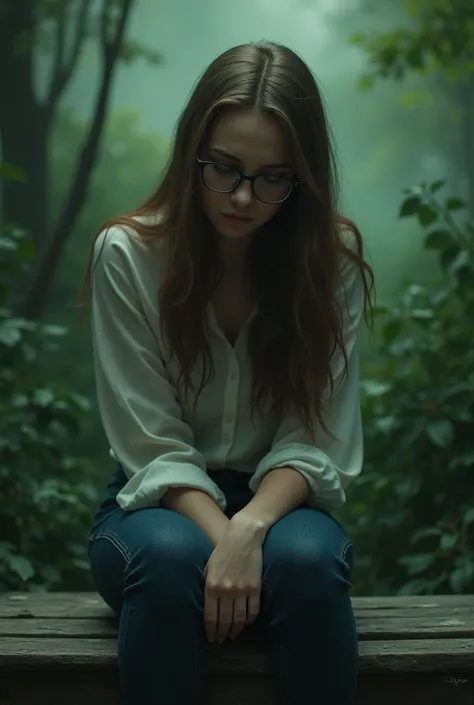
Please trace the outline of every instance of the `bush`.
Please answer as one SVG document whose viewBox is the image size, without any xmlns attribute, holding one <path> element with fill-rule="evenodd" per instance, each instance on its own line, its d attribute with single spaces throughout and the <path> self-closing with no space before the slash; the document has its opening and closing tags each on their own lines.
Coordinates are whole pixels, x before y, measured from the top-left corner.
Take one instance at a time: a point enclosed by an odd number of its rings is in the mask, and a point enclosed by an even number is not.
<svg viewBox="0 0 474 705">
<path fill-rule="evenodd" d="M 16 317 L 8 307 L 11 279 L 20 270 L 24 270 L 33 253 L 32 245 L 25 233 L 13 226 L 0 227 L 0 497 L 0 590 L 85 589 L 90 586 L 86 551 L 87 535 L 84 526 L 90 525 L 97 494 L 91 479 L 91 467 L 86 460 L 68 456 L 68 444 L 80 433 L 80 421 L 88 409 L 88 401 L 64 385 L 50 385 L 39 382 L 37 366 L 43 355 L 60 351 L 59 341 L 67 331 L 56 326 L 44 325 Z"/>
<path fill-rule="evenodd" d="M 474 506 L 471 501 L 474 459 L 474 224 L 468 217 L 463 220 L 466 205 L 461 199 L 449 198 L 441 204 L 436 194 L 443 181 L 409 190 L 399 212 L 402 217 L 416 216 L 425 231 L 425 247 L 437 253 L 441 268 L 438 284 L 427 287 L 410 283 L 394 304 L 375 307 L 381 333 L 377 361 L 370 377 L 361 382 L 366 451 L 365 469 L 355 485 L 343 514 L 358 548 L 356 585 L 358 594 L 405 594 L 474 593 Z"/>
</svg>

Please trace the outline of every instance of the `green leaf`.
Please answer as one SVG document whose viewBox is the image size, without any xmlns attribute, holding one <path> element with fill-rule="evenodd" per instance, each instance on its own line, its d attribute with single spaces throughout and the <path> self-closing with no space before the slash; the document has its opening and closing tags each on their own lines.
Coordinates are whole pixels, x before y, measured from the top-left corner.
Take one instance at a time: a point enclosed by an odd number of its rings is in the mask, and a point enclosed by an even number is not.
<svg viewBox="0 0 474 705">
<path fill-rule="evenodd" d="M 419 529 L 415 532 L 411 538 L 410 543 L 413 545 L 423 540 L 423 539 L 435 537 L 439 539 L 441 534 L 441 530 L 433 527 L 428 527 Z"/>
<path fill-rule="evenodd" d="M 45 334 L 54 337 L 63 337 L 68 331 L 67 327 L 52 324 L 42 325 L 42 329 Z"/>
<path fill-rule="evenodd" d="M 441 265 L 445 272 L 447 272 L 451 264 L 459 254 L 460 250 L 459 246 L 452 246 L 448 247 L 441 252 L 440 259 Z"/>
<path fill-rule="evenodd" d="M 469 524 L 474 523 L 474 507 L 470 507 L 472 508 L 467 509 L 463 515 L 463 523 L 465 524 Z"/>
<path fill-rule="evenodd" d="M 433 182 L 429 187 L 431 192 L 434 193 L 441 189 L 446 184 L 446 180 L 440 180 Z"/>
<path fill-rule="evenodd" d="M 432 585 L 432 581 L 425 578 L 418 578 L 408 582 L 399 589 L 396 594 L 400 596 L 407 595 L 419 595 L 424 593 L 429 590 Z"/>
<path fill-rule="evenodd" d="M 33 398 L 33 403 L 39 406 L 44 407 L 51 405 L 55 400 L 55 396 L 51 390 L 46 388 L 38 389 L 34 391 Z"/>
<path fill-rule="evenodd" d="M 421 554 L 415 554 L 399 558 L 399 564 L 405 567 L 409 575 L 415 575 L 424 571 L 431 566 L 434 559 L 434 555 L 429 553 L 425 553 Z"/>
<path fill-rule="evenodd" d="M 392 385 L 388 383 L 381 382 L 376 380 L 364 380 L 361 382 L 361 386 L 366 395 L 372 397 L 377 397 L 382 396 L 388 393 L 392 389 Z"/>
<path fill-rule="evenodd" d="M 445 551 L 451 550 L 458 543 L 459 539 L 459 534 L 442 534 L 440 541 L 440 548 Z"/>
<path fill-rule="evenodd" d="M 455 243 L 452 233 L 448 230 L 444 229 L 438 229 L 432 231 L 426 236 L 425 241 L 425 247 L 428 249 L 444 249 L 453 246 Z"/>
<path fill-rule="evenodd" d="M 403 325 L 401 319 L 392 319 L 386 323 L 383 327 L 382 333 L 384 342 L 386 345 L 390 345 L 400 334 L 402 331 Z"/>
<path fill-rule="evenodd" d="M 24 172 L 18 167 L 10 163 L 2 162 L 4 163 L 0 163 L 0 179 L 25 183 L 26 179 Z"/>
<path fill-rule="evenodd" d="M 15 573 L 25 582 L 29 580 L 35 573 L 34 568 L 30 560 L 25 557 L 16 555 L 8 558 L 8 563 L 11 570 Z"/>
<path fill-rule="evenodd" d="M 474 563 L 471 558 L 470 562 L 466 562 L 463 566 L 455 569 L 450 573 L 449 580 L 450 586 L 454 593 L 460 594 L 469 586 L 474 577 Z"/>
<path fill-rule="evenodd" d="M 435 316 L 434 311 L 430 309 L 415 309 L 410 312 L 410 317 L 415 320 L 432 320 Z"/>
<path fill-rule="evenodd" d="M 427 434 L 432 442 L 437 446 L 442 448 L 446 448 L 452 443 L 454 436 L 454 428 L 452 422 L 446 419 L 441 419 L 432 421 L 427 424 L 426 429 Z"/>
<path fill-rule="evenodd" d="M 16 250 L 17 248 L 17 244 L 9 238 L 2 236 L 0 236 L 0 250 L 12 252 Z"/>
<path fill-rule="evenodd" d="M 445 208 L 450 211 L 454 211 L 468 208 L 467 207 L 467 203 L 463 199 L 457 198 L 450 198 L 445 201 Z"/>
<path fill-rule="evenodd" d="M 21 328 L 17 325 L 13 322 L 15 321 L 7 320 L 0 327 L 0 343 L 2 343 L 8 347 L 12 347 L 19 343 L 22 339 L 22 335 Z"/>
<path fill-rule="evenodd" d="M 431 207 L 425 204 L 426 205 L 422 205 L 418 212 L 418 219 L 421 225 L 425 227 L 432 224 L 438 220 L 438 215 L 436 211 Z"/>
<path fill-rule="evenodd" d="M 399 213 L 399 217 L 405 217 L 414 215 L 418 213 L 422 206 L 422 201 L 420 197 L 416 196 L 411 196 L 402 203 Z"/>
<path fill-rule="evenodd" d="M 451 274 L 455 274 L 461 269 L 469 265 L 470 263 L 470 253 L 466 250 L 460 250 L 456 256 L 450 263 L 447 271 Z"/>
</svg>

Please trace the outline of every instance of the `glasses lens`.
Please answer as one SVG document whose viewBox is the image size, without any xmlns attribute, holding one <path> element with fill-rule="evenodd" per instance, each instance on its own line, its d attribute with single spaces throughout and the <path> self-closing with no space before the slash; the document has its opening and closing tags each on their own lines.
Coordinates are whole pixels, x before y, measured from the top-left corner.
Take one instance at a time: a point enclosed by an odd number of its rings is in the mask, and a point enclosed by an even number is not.
<svg viewBox="0 0 474 705">
<path fill-rule="evenodd" d="M 291 191 L 292 187 L 292 183 L 286 178 L 270 176 L 259 176 L 255 182 L 255 194 L 260 200 L 271 203 L 276 203 L 285 200 Z"/>
<path fill-rule="evenodd" d="M 206 164 L 203 171 L 203 178 L 207 187 L 213 190 L 221 192 L 231 192 L 236 186 L 240 177 L 239 172 L 233 168 L 222 164 Z"/>
</svg>

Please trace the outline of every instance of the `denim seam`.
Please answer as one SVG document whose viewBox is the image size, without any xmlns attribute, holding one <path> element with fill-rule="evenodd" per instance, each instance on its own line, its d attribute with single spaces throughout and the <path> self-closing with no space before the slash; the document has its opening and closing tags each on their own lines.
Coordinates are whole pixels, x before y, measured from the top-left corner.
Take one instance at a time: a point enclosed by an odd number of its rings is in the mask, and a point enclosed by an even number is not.
<svg viewBox="0 0 474 705">
<path fill-rule="evenodd" d="M 345 538 L 341 545 L 340 550 L 340 557 L 347 567 L 349 568 L 349 567 L 346 560 L 347 552 L 352 546 L 352 544 L 351 540 L 347 537 L 345 537 Z"/>
<path fill-rule="evenodd" d="M 108 541 L 119 551 L 126 562 L 125 572 L 132 557 L 129 551 L 126 546 L 116 534 L 112 532 L 105 532 L 94 538 L 94 542 L 99 540 L 104 539 Z"/>
</svg>

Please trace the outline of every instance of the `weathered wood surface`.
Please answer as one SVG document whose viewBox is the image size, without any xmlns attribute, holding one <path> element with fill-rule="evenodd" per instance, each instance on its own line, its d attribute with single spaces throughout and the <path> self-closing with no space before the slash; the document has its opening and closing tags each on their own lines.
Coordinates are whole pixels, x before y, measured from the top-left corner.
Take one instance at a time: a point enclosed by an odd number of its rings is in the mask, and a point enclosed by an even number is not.
<svg viewBox="0 0 474 705">
<path fill-rule="evenodd" d="M 360 671 L 369 673 L 392 672 L 420 672 L 443 673 L 455 668 L 457 673 L 470 673 L 474 678 L 474 641 L 470 639 L 411 640 L 371 641 L 361 642 L 359 646 L 360 656 Z M 89 670 L 116 667 L 116 644 L 114 639 L 36 638 L 1 637 L 0 642 L 0 669 L 5 668 L 20 670 L 54 670 L 70 668 Z M 240 644 L 236 642 L 209 648 L 208 673 L 271 675 L 269 654 L 266 648 L 252 647 L 251 643 L 242 640 Z"/>
<path fill-rule="evenodd" d="M 29 594 L 0 594 L 0 704 L 7 705 L 111 705 L 120 704 L 116 652 L 117 618 L 95 593 L 73 593 Z M 474 596 L 377 597 L 352 597 L 359 637 L 360 667 L 357 705 L 430 705 L 474 705 Z M 272 705 L 275 701 L 275 683 L 272 677 L 267 640 L 260 631 L 249 629 L 246 636 L 222 646 L 209 646 L 205 705 Z"/>
</svg>

